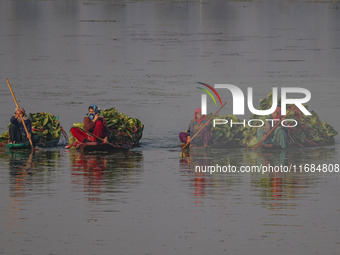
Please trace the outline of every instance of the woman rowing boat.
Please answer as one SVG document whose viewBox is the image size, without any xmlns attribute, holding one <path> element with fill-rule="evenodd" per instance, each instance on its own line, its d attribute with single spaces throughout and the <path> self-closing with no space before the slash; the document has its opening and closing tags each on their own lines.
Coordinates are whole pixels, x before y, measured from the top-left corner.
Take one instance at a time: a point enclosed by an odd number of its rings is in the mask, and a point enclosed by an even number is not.
<svg viewBox="0 0 340 255">
<path fill-rule="evenodd" d="M 269 137 L 263 142 L 263 146 L 266 147 L 270 147 L 274 146 L 278 147 L 282 149 L 286 149 L 288 145 L 288 139 L 287 130 L 283 127 L 280 124 Z M 271 128 L 272 128 L 269 122 L 267 122 L 264 129 L 258 129 L 257 132 L 257 137 L 258 141 L 262 141 L 263 137 L 270 132 Z M 281 108 L 277 107 L 275 111 L 272 114 L 272 119 L 276 120 L 281 121 Z"/>
<path fill-rule="evenodd" d="M 208 125 L 204 127 L 196 139 L 192 142 L 191 143 L 190 137 L 192 137 L 203 127 L 207 120 L 206 119 L 206 115 L 202 115 L 202 113 L 201 108 L 197 108 L 194 114 L 194 118 L 190 123 L 187 132 L 181 132 L 179 135 L 181 142 L 185 144 L 189 143 L 194 146 L 201 147 L 199 146 L 207 147 L 209 144 L 211 139 L 211 133 L 210 126 Z"/>
</svg>

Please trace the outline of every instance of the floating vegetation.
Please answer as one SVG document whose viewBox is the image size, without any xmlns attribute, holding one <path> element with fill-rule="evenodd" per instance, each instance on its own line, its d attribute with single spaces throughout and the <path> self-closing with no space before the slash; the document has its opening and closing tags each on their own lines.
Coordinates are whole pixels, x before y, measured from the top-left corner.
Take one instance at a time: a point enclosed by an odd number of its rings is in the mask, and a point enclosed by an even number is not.
<svg viewBox="0 0 340 255">
<path fill-rule="evenodd" d="M 139 119 L 133 118 L 118 112 L 115 108 L 109 108 L 111 109 L 106 109 L 101 112 L 101 114 L 105 119 L 107 123 L 108 127 L 111 132 L 109 133 L 108 140 L 111 143 L 121 145 L 125 145 L 134 146 L 138 145 L 140 140 L 142 136 L 144 126 Z M 84 124 L 81 122 L 73 123 L 73 127 L 84 128 Z M 76 140 L 71 133 L 69 141 L 69 146 L 76 142 Z"/>
<path fill-rule="evenodd" d="M 333 145 L 335 141 L 334 138 L 338 133 L 333 127 L 325 122 L 320 120 L 318 115 L 313 111 L 311 111 L 312 115 L 308 116 L 303 114 L 300 110 L 292 105 L 288 105 L 286 119 L 293 119 L 298 123 L 296 127 L 287 127 L 289 142 L 290 145 L 294 145 L 298 147 L 313 147 L 318 146 Z M 256 135 L 258 128 L 247 125 L 238 124 L 234 125 L 225 124 L 223 125 L 217 125 L 212 128 L 212 141 L 213 145 L 235 147 L 254 147 L 259 142 Z M 272 104 L 272 93 L 269 93 L 267 97 L 261 100 L 259 108 L 261 110 L 265 110 L 270 108 Z M 216 116 L 215 119 L 219 119 L 228 120 L 229 123 L 243 123 L 234 115 L 227 115 L 223 116 Z M 271 119 L 271 116 L 259 116 L 252 114 L 251 119 L 262 120 L 264 123 L 267 119 Z M 207 118 L 211 117 L 213 115 L 208 115 Z M 280 105 L 280 100 L 279 98 L 278 105 Z"/>
</svg>

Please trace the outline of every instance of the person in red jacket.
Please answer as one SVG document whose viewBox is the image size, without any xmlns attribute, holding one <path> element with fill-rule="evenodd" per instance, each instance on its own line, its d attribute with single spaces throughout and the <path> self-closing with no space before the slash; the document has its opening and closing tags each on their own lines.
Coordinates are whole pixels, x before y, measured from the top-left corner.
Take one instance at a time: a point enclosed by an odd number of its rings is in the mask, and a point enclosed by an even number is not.
<svg viewBox="0 0 340 255">
<path fill-rule="evenodd" d="M 109 128 L 108 127 L 105 118 L 100 116 L 100 109 L 95 105 L 91 105 L 88 109 L 88 113 L 84 118 L 84 129 L 89 132 L 98 137 L 102 138 L 104 143 L 107 143 L 108 141 Z M 72 134 L 79 142 L 83 143 L 90 142 L 101 142 L 101 140 L 97 139 L 93 136 L 89 135 L 85 132 L 77 128 L 74 127 L 70 129 Z"/>
</svg>

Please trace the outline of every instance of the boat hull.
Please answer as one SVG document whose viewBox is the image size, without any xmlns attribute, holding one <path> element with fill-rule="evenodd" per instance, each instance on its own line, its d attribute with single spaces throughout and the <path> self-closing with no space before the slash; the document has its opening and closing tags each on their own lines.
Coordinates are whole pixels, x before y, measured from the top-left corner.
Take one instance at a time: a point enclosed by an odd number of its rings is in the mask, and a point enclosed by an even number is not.
<svg viewBox="0 0 340 255">
<path fill-rule="evenodd" d="M 7 150 L 20 150 L 31 149 L 31 147 L 29 143 L 28 142 L 26 143 L 17 143 L 13 144 L 9 143 L 6 144 L 5 147 Z M 55 139 L 44 143 L 39 143 L 35 145 L 38 147 L 43 148 L 47 148 L 56 147 L 59 141 L 59 139 Z"/>
<path fill-rule="evenodd" d="M 116 152 L 127 151 L 130 149 L 127 147 L 113 146 L 109 144 L 100 143 L 94 142 L 90 142 L 88 143 L 84 143 L 80 144 L 78 148 L 82 153 L 95 152 Z"/>
</svg>

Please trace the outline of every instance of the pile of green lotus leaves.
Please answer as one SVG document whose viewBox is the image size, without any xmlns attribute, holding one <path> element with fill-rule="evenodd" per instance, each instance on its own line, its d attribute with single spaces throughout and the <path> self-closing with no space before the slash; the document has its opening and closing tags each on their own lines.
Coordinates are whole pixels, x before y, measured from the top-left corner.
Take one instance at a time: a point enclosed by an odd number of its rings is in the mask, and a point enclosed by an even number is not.
<svg viewBox="0 0 340 255">
<path fill-rule="evenodd" d="M 289 144 L 299 147 L 306 147 L 330 145 L 334 144 L 334 137 L 338 134 L 334 129 L 334 128 L 325 122 L 321 121 L 318 116 L 314 111 L 309 111 L 313 114 L 309 116 L 304 115 L 297 107 L 293 109 L 293 105 L 288 105 L 286 118 L 296 120 L 298 124 L 296 127 L 287 128 L 289 140 Z M 254 147 L 259 142 L 256 135 L 258 128 L 254 127 L 249 127 L 246 121 L 246 126 L 240 125 L 229 126 L 230 120 L 234 122 L 241 122 L 235 115 L 226 115 L 224 116 L 216 116 L 215 119 L 225 119 L 229 121 L 227 125 L 216 125 L 216 127 L 212 128 L 212 145 L 234 147 Z M 269 109 L 272 105 L 272 92 L 266 98 L 261 100 L 259 108 L 261 110 Z M 253 114 L 250 119 L 262 119 L 266 124 L 265 119 L 271 119 L 271 116 L 258 116 Z M 278 101 L 278 105 L 280 105 L 280 98 Z"/>
<path fill-rule="evenodd" d="M 9 137 L 9 133 L 10 132 L 6 131 L 0 136 L 0 144 L 8 143 Z"/>
<path fill-rule="evenodd" d="M 32 124 L 32 135 L 36 134 L 39 138 L 39 143 L 43 143 L 58 139 L 60 138 L 63 129 L 62 128 L 60 124 L 59 117 L 49 113 L 44 113 L 40 112 L 40 113 L 31 114 L 30 112 L 29 117 Z"/>
<path fill-rule="evenodd" d="M 29 117 L 30 121 L 31 119 L 32 127 L 32 135 L 36 135 L 34 136 L 37 137 L 36 142 L 42 144 L 43 144 L 50 141 L 59 139 L 62 131 L 62 127 L 60 126 L 59 117 L 49 113 L 44 113 L 40 112 L 40 113 L 31 114 L 30 112 Z M 7 143 L 9 138 L 9 132 L 7 131 L 1 135 L 0 140 L 1 143 Z"/>
<path fill-rule="evenodd" d="M 247 126 L 245 127 L 242 125 L 233 125 L 232 127 L 228 124 L 223 125 L 216 125 L 212 130 L 212 143 L 219 146 L 238 147 L 254 147 L 257 143 L 256 132 L 256 128 L 251 128 Z M 234 115 L 225 115 L 221 116 L 216 116 L 215 119 L 227 119 L 229 124 L 231 119 L 233 123 L 240 123 L 241 121 Z"/>
<path fill-rule="evenodd" d="M 141 121 L 135 118 L 132 118 L 128 116 L 118 112 L 115 108 L 106 109 L 101 112 L 101 116 L 105 118 L 110 132 L 107 140 L 111 143 L 119 145 L 127 145 L 131 147 L 138 145 L 140 140 L 142 136 L 144 126 Z M 70 134 L 69 143 L 71 147 L 76 141 L 72 134 Z M 84 123 L 78 122 L 73 124 L 73 128 L 74 127 L 84 128 Z"/>
</svg>

